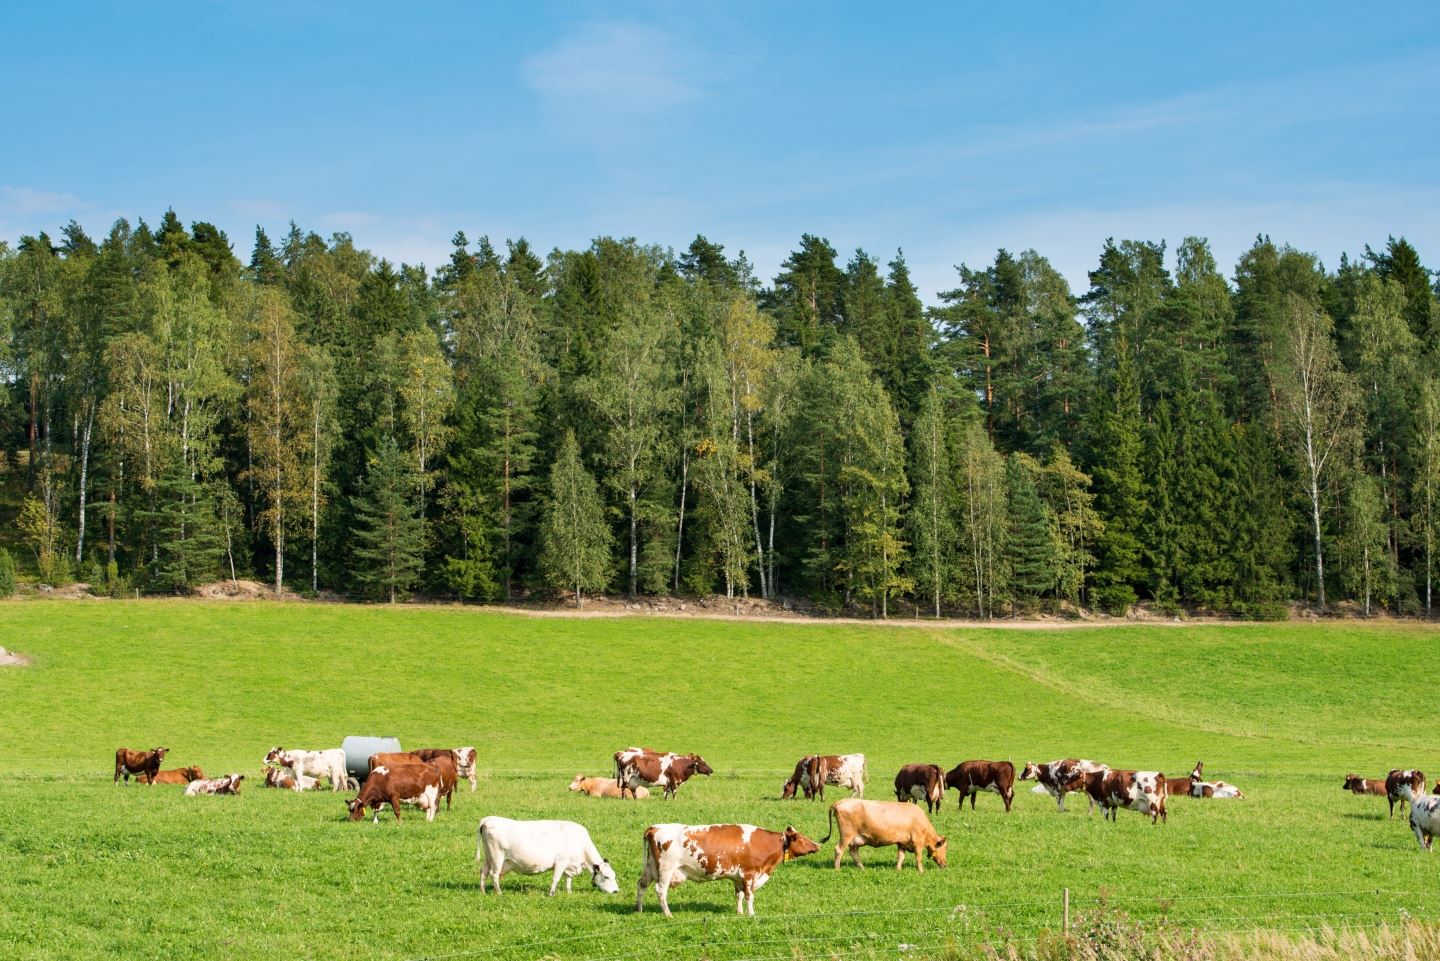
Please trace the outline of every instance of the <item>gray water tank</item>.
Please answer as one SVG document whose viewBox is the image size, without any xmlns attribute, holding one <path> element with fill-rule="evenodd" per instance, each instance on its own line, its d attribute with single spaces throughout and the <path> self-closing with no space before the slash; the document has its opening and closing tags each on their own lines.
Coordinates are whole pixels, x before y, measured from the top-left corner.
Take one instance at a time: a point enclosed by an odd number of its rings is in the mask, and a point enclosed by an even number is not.
<svg viewBox="0 0 1440 961">
<path fill-rule="evenodd" d="M 362 781 L 368 776 L 369 771 L 368 760 L 371 755 L 377 753 L 393 753 L 402 751 L 399 740 L 391 736 L 346 736 L 342 743 L 347 774 Z"/>
</svg>

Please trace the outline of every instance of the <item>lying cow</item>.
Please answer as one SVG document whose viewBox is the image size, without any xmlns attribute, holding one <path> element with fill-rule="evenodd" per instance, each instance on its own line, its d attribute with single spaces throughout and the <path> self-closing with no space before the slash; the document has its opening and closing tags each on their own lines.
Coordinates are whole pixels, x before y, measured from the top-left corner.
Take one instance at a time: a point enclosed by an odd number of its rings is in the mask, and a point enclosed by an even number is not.
<svg viewBox="0 0 1440 961">
<path fill-rule="evenodd" d="M 1389 805 L 1391 818 L 1393 818 L 1394 806 L 1401 801 L 1410 802 L 1424 793 L 1426 779 L 1423 772 L 1415 769 L 1391 769 L 1385 781 L 1386 794 Z"/>
<path fill-rule="evenodd" d="M 186 786 L 185 796 L 208 795 L 238 795 L 240 791 L 240 782 L 245 779 L 245 774 L 234 773 L 213 779 L 199 779 L 191 782 Z"/>
<path fill-rule="evenodd" d="M 1387 795 L 1387 790 L 1385 780 L 1363 778 L 1358 775 L 1352 773 L 1346 775 L 1341 789 L 1356 795 Z"/>
<path fill-rule="evenodd" d="M 198 765 L 180 768 L 160 771 L 152 778 L 144 773 L 136 777 L 137 782 L 144 783 L 174 785 L 183 785 L 206 777 Z"/>
<path fill-rule="evenodd" d="M 1203 761 L 1197 761 L 1189 776 L 1185 778 L 1166 778 L 1167 797 L 1188 796 L 1192 795 L 1192 783 L 1203 780 Z"/>
<path fill-rule="evenodd" d="M 1150 815 L 1153 823 L 1168 820 L 1166 805 L 1166 780 L 1161 772 L 1151 771 L 1107 770 L 1089 772 L 1079 777 L 1079 781 L 1090 798 L 1101 807 L 1103 816 L 1113 821 L 1117 819 L 1118 809 L 1123 808 Z"/>
<path fill-rule="evenodd" d="M 372 770 L 355 798 L 348 801 L 349 820 L 357 821 L 363 818 L 367 807 L 372 809 L 374 823 L 378 824 L 380 809 L 388 802 L 397 822 L 401 820 L 400 807 L 401 803 L 417 805 L 425 812 L 426 821 L 433 821 L 438 809 L 438 802 L 441 791 L 441 774 L 436 766 L 424 763 L 415 763 L 389 767 L 382 765 Z"/>
<path fill-rule="evenodd" d="M 627 790 L 633 798 L 635 788 L 643 782 L 653 785 L 663 785 L 663 795 L 667 800 L 674 797 L 679 786 L 696 774 L 709 776 L 714 772 L 699 754 L 678 755 L 673 753 L 661 754 L 647 748 L 632 747 L 615 753 L 616 779 L 617 786 L 621 788 L 622 798 Z"/>
<path fill-rule="evenodd" d="M 122 775 L 127 786 L 132 775 L 144 775 L 152 785 L 169 748 L 165 747 L 157 747 L 148 751 L 137 751 L 122 747 L 115 751 L 114 783 L 120 784 Z"/>
<path fill-rule="evenodd" d="M 1038 781 L 1036 793 L 1048 793 L 1057 799 L 1058 811 L 1065 812 L 1065 794 L 1085 791 L 1079 780 L 1081 776 L 1096 772 L 1108 772 L 1109 767 L 1086 759 L 1069 758 L 1042 764 L 1027 762 L 1020 776 L 1021 781 L 1033 779 Z M 1089 811 L 1093 813 L 1095 803 L 1092 797 Z"/>
<path fill-rule="evenodd" d="M 264 771 L 264 780 L 263 787 L 297 791 L 317 790 L 321 783 L 319 779 L 305 775 L 296 775 L 284 768 L 265 766 Z M 355 784 L 354 779 L 347 779 L 350 784 Z"/>
<path fill-rule="evenodd" d="M 883 847 L 893 845 L 897 847 L 896 870 L 902 869 L 907 851 L 914 854 L 917 871 L 923 873 L 922 850 L 942 869 L 946 866 L 946 838 L 937 834 L 925 812 L 920 811 L 917 805 L 901 802 L 870 801 L 856 798 L 846 798 L 831 804 L 828 816 L 830 831 L 819 843 L 827 843 L 838 827 L 841 836 L 835 850 L 834 867 L 839 870 L 844 852 L 848 850 L 856 866 L 863 868 L 858 852 L 860 846 Z"/>
<path fill-rule="evenodd" d="M 981 791 L 989 791 L 997 794 L 1002 798 L 1006 813 L 1010 812 L 1014 795 L 1013 786 L 1015 778 L 1014 765 L 1008 761 L 972 760 L 962 762 L 945 775 L 944 784 L 946 788 L 955 788 L 959 793 L 958 806 L 962 807 L 967 795 L 974 811 L 977 794 Z"/>
<path fill-rule="evenodd" d="M 1434 833 L 1440 832 L 1440 795 L 1419 795 L 1411 802 L 1410 824 L 1418 842 L 1424 850 L 1431 850 Z"/>
<path fill-rule="evenodd" d="M 819 796 L 823 801 L 825 785 L 830 784 L 848 788 L 854 796 L 863 796 L 866 768 L 866 760 L 863 754 L 856 753 L 847 755 L 807 755 L 799 760 L 791 777 L 782 788 L 781 799 L 790 799 L 796 796 L 797 789 L 803 791 L 805 798 L 810 799 Z"/>
<path fill-rule="evenodd" d="M 617 784 L 613 777 L 591 777 L 577 773 L 569 786 L 569 791 L 580 792 L 592 797 L 611 798 L 623 798 L 622 790 Z M 644 799 L 649 797 L 650 793 L 648 789 L 639 785 L 635 790 L 634 795 L 636 799 Z"/>
<path fill-rule="evenodd" d="M 583 871 L 589 871 L 594 886 L 604 893 L 614 894 L 620 891 L 614 870 L 598 851 L 585 827 L 574 822 L 559 820 L 518 821 L 496 816 L 487 816 L 480 821 L 477 833 L 476 861 L 484 860 L 480 870 L 481 893 L 487 890 L 487 881 L 492 882 L 496 894 L 500 893 L 500 881 L 504 874 L 511 871 L 525 875 L 553 872 L 548 896 L 555 896 L 560 879 L 564 878 L 566 892 L 571 893 L 571 880 Z"/>
<path fill-rule="evenodd" d="M 669 823 L 652 825 L 644 833 L 644 865 L 637 887 L 636 912 L 642 912 L 646 889 L 654 884 L 663 914 L 669 918 L 668 889 L 688 880 L 706 882 L 728 878 L 733 882 L 737 900 L 737 914 L 754 915 L 753 894 L 767 882 L 774 871 L 783 861 L 817 852 L 819 846 L 789 825 L 783 832 L 768 831 L 749 824 L 724 824 L 697 826 Z"/>
<path fill-rule="evenodd" d="M 450 749 L 421 749 L 410 752 L 424 761 L 431 761 L 438 757 L 447 755 L 453 758 L 456 768 L 456 778 L 468 778 L 473 792 L 477 790 L 476 760 L 477 756 L 475 747 L 461 747 Z"/>
<path fill-rule="evenodd" d="M 926 802 L 928 812 L 939 811 L 943 799 L 945 786 L 945 772 L 936 764 L 910 764 L 902 767 L 895 777 L 894 788 L 897 801 Z"/>
<path fill-rule="evenodd" d="M 292 776 L 306 775 L 331 780 L 331 791 L 338 792 L 347 789 L 347 778 L 344 751 L 338 748 L 317 751 L 289 750 L 277 747 L 266 754 L 265 761 L 266 765 L 277 764 L 289 770 Z M 300 790 L 298 777 L 296 790 Z"/>
</svg>

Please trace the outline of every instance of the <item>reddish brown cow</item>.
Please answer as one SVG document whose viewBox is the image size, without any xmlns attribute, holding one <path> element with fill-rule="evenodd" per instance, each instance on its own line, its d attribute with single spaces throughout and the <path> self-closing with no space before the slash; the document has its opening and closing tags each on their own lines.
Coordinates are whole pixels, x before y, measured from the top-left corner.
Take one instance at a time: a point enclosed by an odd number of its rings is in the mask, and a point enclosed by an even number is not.
<svg viewBox="0 0 1440 961">
<path fill-rule="evenodd" d="M 1117 819 L 1118 809 L 1122 807 L 1151 815 L 1153 825 L 1158 821 L 1168 821 L 1166 806 L 1166 780 L 1163 773 L 1154 771 L 1106 770 L 1079 774 L 1073 782 L 1088 794 L 1092 801 L 1101 807 L 1103 816 L 1113 821 Z"/>
<path fill-rule="evenodd" d="M 823 801 L 825 784 L 830 780 L 833 770 L 838 769 L 843 762 L 841 756 L 827 755 L 807 755 L 799 760 L 791 777 L 785 784 L 782 790 L 782 799 L 794 798 L 798 789 L 802 791 L 806 799 L 813 799 L 818 796 Z"/>
<path fill-rule="evenodd" d="M 448 811 L 450 809 L 458 773 L 454 752 L 448 749 L 440 750 L 427 750 L 423 752 L 382 752 L 371 755 L 368 759 L 368 767 L 372 773 L 379 766 L 401 766 L 411 764 L 428 763 L 436 767 L 441 776 L 441 796 L 445 798 Z M 421 757 L 422 753 L 430 757 Z"/>
<path fill-rule="evenodd" d="M 895 777 L 894 787 L 897 801 L 925 801 L 928 812 L 933 813 L 940 809 L 945 789 L 945 773 L 940 766 L 932 764 L 911 764 L 903 766 Z"/>
<path fill-rule="evenodd" d="M 431 761 L 440 756 L 449 756 L 455 761 L 457 779 L 466 778 L 471 782 L 472 791 L 476 790 L 476 750 L 471 746 L 451 749 L 419 749 L 411 752 L 422 760 Z"/>
<path fill-rule="evenodd" d="M 1393 769 L 1388 773 L 1385 783 L 1386 793 L 1392 819 L 1395 805 L 1401 801 L 1408 803 L 1425 793 L 1425 775 L 1422 771 L 1414 769 Z"/>
<path fill-rule="evenodd" d="M 1166 778 L 1167 797 L 1188 796 L 1192 795 L 1192 783 L 1203 780 L 1203 761 L 1197 761 L 1190 775 L 1186 778 Z"/>
<path fill-rule="evenodd" d="M 374 820 L 378 824 L 380 809 L 388 802 L 397 821 L 401 820 L 400 803 L 414 803 L 425 812 L 427 821 L 432 821 L 438 809 L 438 801 L 441 791 L 441 772 L 436 766 L 422 762 L 391 766 L 383 765 L 373 768 L 356 797 L 347 802 L 350 821 L 363 819 L 367 806 L 373 810 Z"/>
<path fill-rule="evenodd" d="M 615 753 L 616 779 L 623 798 L 627 790 L 633 798 L 635 789 L 641 782 L 663 785 L 666 800 L 674 797 L 679 786 L 696 774 L 713 775 L 713 769 L 697 754 L 678 755 L 673 753 L 659 754 L 647 748 L 632 747 Z"/>
<path fill-rule="evenodd" d="M 184 785 L 196 780 L 200 780 L 206 778 L 203 772 L 197 765 L 183 768 L 159 771 L 153 780 L 148 775 L 142 774 L 136 778 L 139 783 L 150 783 L 174 785 Z"/>
<path fill-rule="evenodd" d="M 148 751 L 137 751 L 121 747 L 116 750 L 115 757 L 114 782 L 118 784 L 123 776 L 127 786 L 132 775 L 145 775 L 152 784 L 159 771 L 164 758 L 169 749 L 165 747 L 158 747 Z"/>
<path fill-rule="evenodd" d="M 782 832 L 769 831 L 747 824 L 725 824 L 698 826 L 678 824 L 651 825 L 644 833 L 644 867 L 637 885 L 636 911 L 643 911 L 644 893 L 653 883 L 664 915 L 669 918 L 668 889 L 687 880 L 710 881 L 728 878 L 733 882 L 737 900 L 737 913 L 754 915 L 753 893 L 765 884 L 775 869 L 784 861 L 816 852 L 819 845 L 789 826 Z"/>
<path fill-rule="evenodd" d="M 1385 780 L 1363 778 L 1356 774 L 1346 774 L 1342 789 L 1357 795 L 1385 795 L 1387 792 Z"/>
<path fill-rule="evenodd" d="M 946 787 L 956 789 L 959 793 L 959 807 L 969 797 L 974 811 L 977 793 L 983 790 L 996 793 L 1002 798 L 1006 813 L 1010 812 L 1014 794 L 1015 769 L 1013 763 L 1006 761 L 970 760 L 962 762 L 946 774 L 944 781 Z"/>
</svg>

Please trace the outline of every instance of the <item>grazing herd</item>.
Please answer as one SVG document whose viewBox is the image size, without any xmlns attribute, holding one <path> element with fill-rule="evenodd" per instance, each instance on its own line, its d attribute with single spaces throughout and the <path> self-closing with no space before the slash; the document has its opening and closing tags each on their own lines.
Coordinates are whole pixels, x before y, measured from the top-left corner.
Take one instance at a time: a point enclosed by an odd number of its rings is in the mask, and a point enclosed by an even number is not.
<svg viewBox="0 0 1440 961">
<path fill-rule="evenodd" d="M 947 864 L 947 840 L 931 823 L 950 788 L 974 810 L 980 792 L 997 794 L 1009 814 L 1014 800 L 1016 769 L 1011 761 L 966 760 L 946 772 L 939 764 L 906 764 L 894 776 L 895 802 L 865 800 L 866 757 L 858 754 L 803 756 L 782 787 L 780 799 L 823 799 L 826 785 L 847 788 L 852 794 L 829 805 L 826 836 L 816 842 L 790 826 L 779 832 L 748 824 L 650 824 L 642 834 L 643 867 L 636 887 L 636 911 L 643 911 L 646 892 L 653 888 L 664 916 L 670 917 L 668 890 L 687 881 L 729 880 L 735 888 L 737 913 L 754 915 L 754 896 L 782 863 L 817 852 L 838 833 L 833 866 L 838 871 L 847 852 L 858 868 L 860 847 L 895 847 L 897 871 L 911 854 L 920 873 L 927 859 L 942 870 Z M 472 793 L 477 790 L 476 749 L 468 747 L 371 754 L 362 781 L 348 776 L 344 750 L 290 750 L 277 746 L 264 756 L 264 787 L 298 791 L 317 790 L 328 780 L 330 791 L 357 791 L 347 802 L 348 820 L 360 821 L 369 810 L 375 823 L 387 805 L 398 822 L 402 805 L 414 805 L 432 822 L 443 798 L 448 811 L 458 780 L 469 779 Z M 549 894 L 554 896 L 562 879 L 568 894 L 573 877 L 588 873 L 596 890 L 618 893 L 617 874 L 580 823 L 554 820 L 522 821 L 489 815 L 479 822 L 476 852 L 482 892 L 493 886 L 498 895 L 504 874 L 551 874 Z M 1087 759 L 1067 758 L 1044 763 L 1026 762 L 1017 780 L 1035 782 L 1034 792 L 1052 796 L 1063 813 L 1068 794 L 1082 794 L 1112 822 L 1122 808 L 1149 816 L 1153 825 L 1168 820 L 1168 798 L 1243 799 L 1246 795 L 1234 784 L 1205 780 L 1203 762 L 1197 762 L 1188 778 L 1168 778 L 1159 771 L 1116 769 Z M 614 776 L 575 775 L 568 789 L 591 797 L 642 800 L 657 786 L 669 801 L 691 777 L 715 773 L 701 756 L 629 747 L 613 753 Z M 1403 801 L 1411 804 L 1410 825 L 1420 845 L 1428 850 L 1440 828 L 1440 781 L 1427 796 L 1423 771 L 1394 768 L 1384 780 L 1347 775 L 1342 787 L 1355 795 L 1385 795 L 1391 808 Z M 238 795 L 244 773 L 209 779 L 196 765 L 161 771 L 168 747 L 146 750 L 116 749 L 114 782 L 185 785 L 185 795 Z"/>
</svg>

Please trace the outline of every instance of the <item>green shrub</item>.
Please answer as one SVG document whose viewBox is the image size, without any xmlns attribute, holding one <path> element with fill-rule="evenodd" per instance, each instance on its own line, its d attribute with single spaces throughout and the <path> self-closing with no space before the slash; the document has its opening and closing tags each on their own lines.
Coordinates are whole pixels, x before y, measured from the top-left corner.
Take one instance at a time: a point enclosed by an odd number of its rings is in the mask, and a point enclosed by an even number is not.
<svg viewBox="0 0 1440 961">
<path fill-rule="evenodd" d="M 11 595 L 15 592 L 16 582 L 15 568 L 13 559 L 6 549 L 0 547 L 0 597 L 6 597 Z"/>
<path fill-rule="evenodd" d="M 1103 587 L 1095 588 L 1092 592 L 1092 601 L 1095 607 L 1107 614 L 1114 616 L 1124 616 L 1137 599 L 1137 595 L 1129 585 L 1111 585 Z"/>
</svg>

